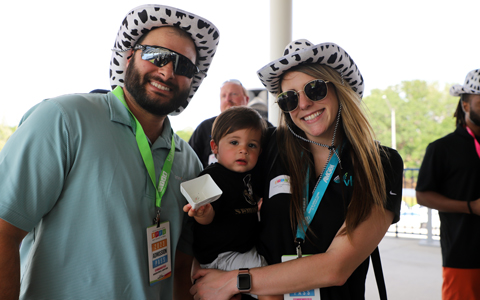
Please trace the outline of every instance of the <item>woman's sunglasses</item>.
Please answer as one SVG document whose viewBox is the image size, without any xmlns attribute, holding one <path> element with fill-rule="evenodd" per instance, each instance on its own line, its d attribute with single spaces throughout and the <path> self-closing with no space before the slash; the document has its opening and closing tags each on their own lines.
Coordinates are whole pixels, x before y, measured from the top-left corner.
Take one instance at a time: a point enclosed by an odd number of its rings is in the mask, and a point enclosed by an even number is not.
<svg viewBox="0 0 480 300">
<path fill-rule="evenodd" d="M 315 101 L 319 101 L 325 98 L 328 92 L 327 83 L 330 81 L 325 81 L 320 79 L 316 79 L 309 82 L 304 86 L 303 90 L 305 94 L 310 100 Z M 299 91 L 289 90 L 278 95 L 277 102 L 281 110 L 285 112 L 290 112 L 295 110 L 298 106 L 299 98 L 299 94 L 302 90 Z"/>
<path fill-rule="evenodd" d="M 152 63 L 153 64 L 158 67 L 162 67 L 166 65 L 170 62 L 172 62 L 174 67 L 174 73 L 178 75 L 184 76 L 188 78 L 192 78 L 195 74 L 200 72 L 197 66 L 188 58 L 181 54 L 166 48 L 158 46 L 152 46 L 136 44 L 133 50 L 142 50 L 141 58 Z"/>
</svg>

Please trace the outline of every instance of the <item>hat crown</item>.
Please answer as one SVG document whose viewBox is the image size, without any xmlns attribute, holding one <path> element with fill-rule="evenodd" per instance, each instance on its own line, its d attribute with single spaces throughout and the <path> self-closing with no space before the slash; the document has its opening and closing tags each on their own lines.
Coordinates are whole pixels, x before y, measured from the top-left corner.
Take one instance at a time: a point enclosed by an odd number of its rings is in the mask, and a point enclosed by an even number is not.
<svg viewBox="0 0 480 300">
<path fill-rule="evenodd" d="M 270 93 L 277 94 L 281 91 L 280 80 L 283 74 L 287 72 L 294 67 L 304 64 L 317 64 L 327 66 L 339 73 L 342 79 L 342 84 L 348 84 L 353 91 L 357 94 L 360 99 L 362 98 L 364 89 L 364 83 L 363 78 L 357 66 L 353 60 L 344 49 L 334 43 L 322 43 L 316 45 L 305 39 L 299 39 L 289 43 L 284 50 L 283 56 L 266 65 L 256 72 L 260 80 Z"/>
<path fill-rule="evenodd" d="M 286 47 L 284 51 L 284 56 L 294 52 L 296 52 L 300 50 L 303 50 L 312 46 L 314 45 L 309 41 L 305 39 L 299 39 L 289 43 Z"/>
<path fill-rule="evenodd" d="M 476 69 L 469 72 L 466 77 L 463 85 L 458 84 L 451 87 L 450 90 L 450 94 L 453 96 L 460 96 L 463 94 L 480 94 L 480 69 Z"/>
</svg>

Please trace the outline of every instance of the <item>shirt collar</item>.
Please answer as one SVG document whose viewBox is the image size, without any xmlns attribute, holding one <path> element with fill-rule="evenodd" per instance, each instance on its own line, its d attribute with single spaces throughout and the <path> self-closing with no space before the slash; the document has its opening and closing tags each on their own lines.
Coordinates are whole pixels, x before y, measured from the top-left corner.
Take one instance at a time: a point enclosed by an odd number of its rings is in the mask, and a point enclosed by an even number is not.
<svg viewBox="0 0 480 300">
<path fill-rule="evenodd" d="M 112 122 L 116 122 L 128 126 L 134 135 L 136 131 L 136 123 L 134 119 L 118 98 L 110 91 L 107 95 L 107 100 L 110 110 L 110 118 Z M 151 149 L 165 148 L 170 149 L 173 130 L 168 116 L 164 119 L 163 130 L 161 134 L 153 144 Z M 175 146 L 176 150 L 181 151 L 181 148 L 179 140 L 180 138 L 175 134 Z M 123 89 L 119 86 L 117 86 L 116 89 L 120 89 L 123 97 Z"/>
<path fill-rule="evenodd" d="M 467 132 L 466 128 L 460 125 L 457 125 L 457 127 L 455 131 L 458 134 L 464 138 L 470 139 L 472 138 L 468 132 Z"/>
</svg>

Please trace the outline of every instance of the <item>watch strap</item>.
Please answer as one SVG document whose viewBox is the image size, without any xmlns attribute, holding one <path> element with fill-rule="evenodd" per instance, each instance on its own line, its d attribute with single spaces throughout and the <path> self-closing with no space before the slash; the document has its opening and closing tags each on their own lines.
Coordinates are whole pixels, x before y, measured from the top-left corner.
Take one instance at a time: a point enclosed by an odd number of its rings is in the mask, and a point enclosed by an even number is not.
<svg viewBox="0 0 480 300">
<path fill-rule="evenodd" d="M 249 268 L 240 268 L 239 270 L 239 274 L 249 274 Z"/>
</svg>

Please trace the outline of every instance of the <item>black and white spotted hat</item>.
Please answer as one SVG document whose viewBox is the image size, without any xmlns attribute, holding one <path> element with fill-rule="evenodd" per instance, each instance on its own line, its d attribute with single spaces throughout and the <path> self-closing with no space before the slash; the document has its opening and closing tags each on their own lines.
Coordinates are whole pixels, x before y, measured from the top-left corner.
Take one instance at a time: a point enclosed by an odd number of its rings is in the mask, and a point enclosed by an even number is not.
<svg viewBox="0 0 480 300">
<path fill-rule="evenodd" d="M 461 94 L 480 94 L 480 69 L 476 69 L 471 71 L 467 74 L 467 75 L 465 79 L 464 85 L 460 85 L 460 84 L 455 85 L 450 88 L 450 94 L 453 96 L 461 96 Z"/>
<path fill-rule="evenodd" d="M 153 4 L 148 4 L 139 6 L 133 9 L 126 15 L 118 32 L 112 52 L 110 67 L 110 83 L 113 90 L 118 85 L 124 87 L 124 76 L 126 69 L 126 63 L 132 52 L 131 50 L 142 36 L 155 28 L 167 26 L 175 26 L 189 33 L 196 46 L 197 54 L 197 66 L 201 72 L 194 75 L 190 92 L 186 103 L 169 115 L 177 115 L 183 111 L 191 100 L 206 75 L 216 51 L 219 40 L 219 31 L 213 23 L 201 17 L 183 10 L 168 6 Z"/>
<path fill-rule="evenodd" d="M 364 83 L 363 78 L 356 64 L 344 49 L 333 43 L 323 43 L 316 45 L 305 39 L 299 39 L 288 44 L 284 52 L 284 56 L 266 65 L 257 72 L 259 79 L 269 92 L 276 95 L 281 91 L 280 86 L 280 76 L 296 65 L 315 63 L 325 65 L 330 67 L 340 73 L 344 81 L 349 84 L 353 91 L 362 99 L 364 88 Z"/>
</svg>

